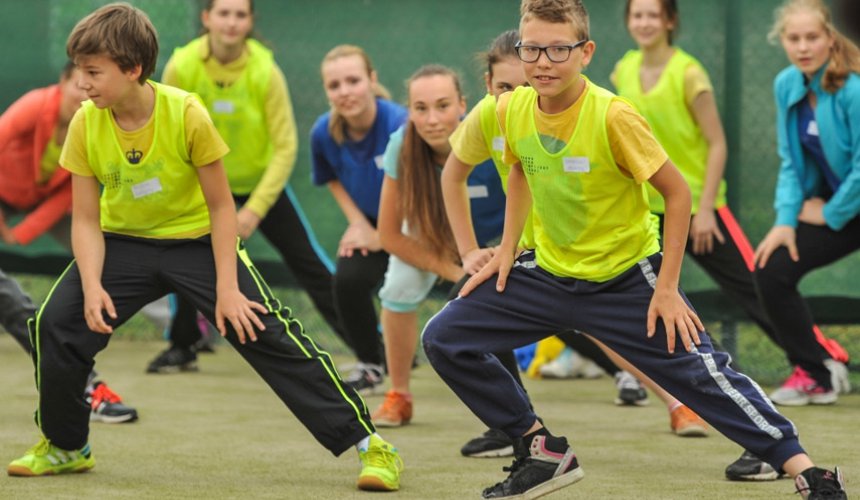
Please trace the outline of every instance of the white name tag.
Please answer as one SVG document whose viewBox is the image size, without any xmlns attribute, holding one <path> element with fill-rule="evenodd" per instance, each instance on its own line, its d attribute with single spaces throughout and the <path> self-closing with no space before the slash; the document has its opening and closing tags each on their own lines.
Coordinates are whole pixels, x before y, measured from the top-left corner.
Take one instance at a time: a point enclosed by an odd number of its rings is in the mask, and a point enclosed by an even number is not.
<svg viewBox="0 0 860 500">
<path fill-rule="evenodd" d="M 808 134 L 812 136 L 819 136 L 819 130 L 816 121 L 810 121 L 807 128 L 807 134 Z"/>
<path fill-rule="evenodd" d="M 377 169 L 383 169 L 383 155 L 379 155 L 374 158 L 374 159 Z"/>
<path fill-rule="evenodd" d="M 574 173 L 586 173 L 590 172 L 590 163 L 588 157 L 564 157 L 563 160 L 563 168 L 565 172 Z"/>
<path fill-rule="evenodd" d="M 158 178 L 157 177 L 139 183 L 132 186 L 132 192 L 135 199 L 138 199 L 162 191 L 162 187 Z"/>
<path fill-rule="evenodd" d="M 492 140 L 492 146 L 494 151 L 500 152 L 504 152 L 505 146 L 505 142 L 504 137 L 500 136 L 495 136 Z"/>
<path fill-rule="evenodd" d="M 225 100 L 217 100 L 213 102 L 213 111 L 217 113 L 226 114 L 231 114 L 235 112 L 235 106 L 233 102 Z"/>
<path fill-rule="evenodd" d="M 468 194 L 470 199 L 483 198 L 488 198 L 489 194 L 487 186 L 483 185 L 469 185 L 468 188 Z"/>
</svg>

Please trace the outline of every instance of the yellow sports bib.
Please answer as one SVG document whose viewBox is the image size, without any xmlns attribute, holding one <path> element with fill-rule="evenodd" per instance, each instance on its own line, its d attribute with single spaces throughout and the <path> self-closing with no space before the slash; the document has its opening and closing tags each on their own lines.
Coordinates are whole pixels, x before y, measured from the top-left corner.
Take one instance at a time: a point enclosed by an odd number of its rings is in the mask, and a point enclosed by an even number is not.
<svg viewBox="0 0 860 500">
<path fill-rule="evenodd" d="M 642 92 L 640 76 L 642 53 L 637 50 L 628 51 L 617 65 L 615 75 L 618 94 L 631 101 L 636 108 L 646 119 L 658 141 L 662 145 L 689 185 L 692 197 L 692 212 L 697 213 L 706 175 L 708 151 L 708 145 L 700 128 L 691 114 L 685 101 L 685 71 L 691 65 L 699 65 L 698 61 L 677 47 L 656 85 L 646 93 Z M 651 210 L 656 213 L 665 213 L 665 204 L 661 195 L 650 184 L 648 188 Z M 726 204 L 726 182 L 721 180 L 714 208 L 720 208 Z"/>
<path fill-rule="evenodd" d="M 145 155 L 130 162 L 122 150 L 116 135 L 116 124 L 109 108 L 97 109 L 90 100 L 83 103 L 82 110 L 85 114 L 87 155 L 89 164 L 95 176 L 103 186 L 100 201 L 101 226 L 103 231 L 140 237 L 164 239 L 199 237 L 210 232 L 209 212 L 200 187 L 196 169 L 191 163 L 185 140 L 185 104 L 188 93 L 171 87 L 149 82 L 155 89 L 155 104 L 152 119 L 148 125 L 154 127 L 153 143 Z"/>
<path fill-rule="evenodd" d="M 198 94 L 206 106 L 218 132 L 230 148 L 230 152 L 222 159 L 232 192 L 241 195 L 248 194 L 255 188 L 271 160 L 273 150 L 265 117 L 265 100 L 268 90 L 274 62 L 272 52 L 255 40 L 250 39 L 245 42 L 249 52 L 246 66 L 240 78 L 228 85 L 213 80 L 208 74 L 200 55 L 205 36 L 175 50 L 172 57 L 179 86 L 185 90 Z"/>
<path fill-rule="evenodd" d="M 617 98 L 611 92 L 589 83 L 582 97 L 584 101 L 574 133 L 562 150 L 553 154 L 546 151 L 541 143 L 534 117 L 538 95 L 532 88 L 522 87 L 515 90 L 509 101 L 506 116 L 506 139 L 511 150 L 520 161 L 533 197 L 533 209 L 541 223 L 534 226 L 537 263 L 553 275 L 603 282 L 619 275 L 643 258 L 659 251 L 657 225 L 649 210 L 645 188 L 619 169 L 611 152 L 606 132 L 606 116 L 610 103 Z"/>
</svg>

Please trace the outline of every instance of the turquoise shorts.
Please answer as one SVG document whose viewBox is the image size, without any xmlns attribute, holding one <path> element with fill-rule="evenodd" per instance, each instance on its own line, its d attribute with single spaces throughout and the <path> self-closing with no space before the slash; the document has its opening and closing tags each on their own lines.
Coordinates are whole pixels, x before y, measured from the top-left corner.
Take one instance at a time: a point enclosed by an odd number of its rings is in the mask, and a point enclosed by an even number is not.
<svg viewBox="0 0 860 500">
<path fill-rule="evenodd" d="M 403 261 L 391 254 L 383 285 L 379 292 L 379 296 L 383 307 L 391 311 L 403 313 L 415 311 L 422 301 L 426 298 L 438 279 L 436 274 L 421 270 Z"/>
</svg>

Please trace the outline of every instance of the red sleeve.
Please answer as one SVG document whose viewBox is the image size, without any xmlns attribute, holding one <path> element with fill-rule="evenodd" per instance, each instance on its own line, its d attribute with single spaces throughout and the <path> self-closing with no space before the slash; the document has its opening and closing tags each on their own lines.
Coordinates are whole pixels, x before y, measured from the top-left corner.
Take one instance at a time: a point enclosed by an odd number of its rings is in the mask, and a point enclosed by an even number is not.
<svg viewBox="0 0 860 500">
<path fill-rule="evenodd" d="M 41 108 L 45 98 L 44 93 L 46 89 L 37 89 L 27 93 L 12 104 L 0 117 L 0 149 L 4 148 L 10 141 L 24 132 L 33 130 L 36 126 Z"/>
<path fill-rule="evenodd" d="M 65 216 L 70 213 L 72 203 L 71 178 L 60 186 L 37 207 L 23 218 L 11 231 L 18 245 L 27 245 L 50 229 Z"/>
</svg>

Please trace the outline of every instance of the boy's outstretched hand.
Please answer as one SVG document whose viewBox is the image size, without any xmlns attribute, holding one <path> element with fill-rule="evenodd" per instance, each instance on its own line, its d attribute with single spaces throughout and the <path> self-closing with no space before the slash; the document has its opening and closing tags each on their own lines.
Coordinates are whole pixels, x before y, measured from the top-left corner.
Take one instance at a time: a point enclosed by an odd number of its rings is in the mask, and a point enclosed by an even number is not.
<svg viewBox="0 0 860 500">
<path fill-rule="evenodd" d="M 256 313 L 267 314 L 268 310 L 263 305 L 247 299 L 239 290 L 235 289 L 228 292 L 218 293 L 215 312 L 216 326 L 222 337 L 226 337 L 227 333 L 226 322 L 233 326 L 241 345 L 246 342 L 246 335 L 252 342 L 257 340 L 254 327 L 260 330 L 265 330 L 265 326 Z"/>
<path fill-rule="evenodd" d="M 689 353 L 693 344 L 697 345 L 701 343 L 698 333 L 704 331 L 704 326 L 696 314 L 681 297 L 677 290 L 663 290 L 656 288 L 648 309 L 647 324 L 647 335 L 650 339 L 655 335 L 658 317 L 663 319 L 666 331 L 668 352 L 675 353 L 676 335 L 679 336 L 684 347 Z"/>
</svg>

